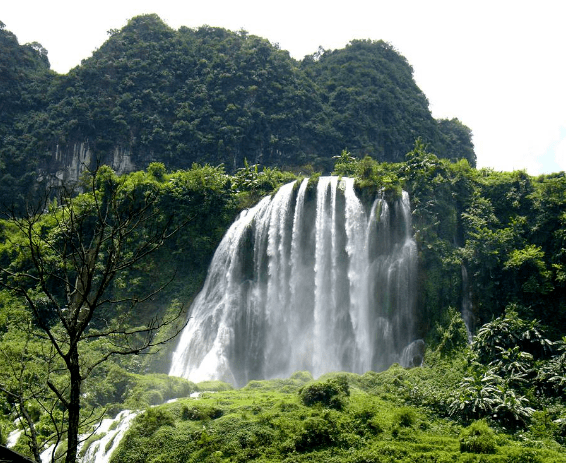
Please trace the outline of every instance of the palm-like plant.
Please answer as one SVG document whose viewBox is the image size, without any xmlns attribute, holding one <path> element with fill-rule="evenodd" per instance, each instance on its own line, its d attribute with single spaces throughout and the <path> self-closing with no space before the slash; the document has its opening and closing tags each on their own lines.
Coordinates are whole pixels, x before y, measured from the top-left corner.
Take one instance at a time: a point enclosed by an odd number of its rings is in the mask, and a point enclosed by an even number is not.
<svg viewBox="0 0 566 463">
<path fill-rule="evenodd" d="M 487 364 L 500 357 L 501 353 L 506 353 L 511 350 L 511 355 L 521 352 L 527 353 L 534 357 L 543 358 L 552 353 L 554 343 L 544 337 L 538 320 L 526 321 L 520 318 L 514 306 L 510 306 L 503 315 L 484 325 L 480 328 L 472 344 L 472 349 L 480 363 Z"/>
<path fill-rule="evenodd" d="M 538 385 L 547 395 L 560 397 L 566 395 L 566 336 L 561 340 L 555 343 L 557 354 L 548 361 L 543 363 L 538 370 L 536 379 Z"/>
<path fill-rule="evenodd" d="M 527 425 L 531 417 L 535 410 L 529 406 L 529 402 L 527 398 L 518 394 L 506 384 L 502 391 L 498 405 L 495 409 L 495 413 L 499 421 L 508 426 L 514 428 L 521 426 Z"/>
<path fill-rule="evenodd" d="M 498 375 L 505 378 L 508 384 L 518 388 L 522 388 L 531 380 L 536 376 L 535 364 L 533 355 L 527 352 L 522 351 L 519 345 L 506 349 L 496 345 L 497 357 L 489 363 L 489 367 L 493 368 Z"/>
<path fill-rule="evenodd" d="M 459 388 L 460 392 L 458 396 L 454 398 L 449 408 L 450 415 L 460 417 L 465 421 L 493 415 L 501 402 L 500 396 L 501 388 L 504 381 L 493 369 L 489 369 L 482 372 L 477 368 L 471 370 L 471 375 L 463 378 Z"/>
</svg>

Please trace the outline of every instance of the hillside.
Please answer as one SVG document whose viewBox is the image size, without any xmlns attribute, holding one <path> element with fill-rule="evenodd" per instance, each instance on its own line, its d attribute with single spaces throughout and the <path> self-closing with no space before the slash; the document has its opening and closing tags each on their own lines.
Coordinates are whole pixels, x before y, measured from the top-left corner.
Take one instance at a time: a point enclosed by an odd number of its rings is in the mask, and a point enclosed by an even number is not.
<svg viewBox="0 0 566 463">
<path fill-rule="evenodd" d="M 199 398 L 184 398 L 172 403 L 148 410 L 138 418 L 113 455 L 112 463 L 126 463 L 153 461 L 220 462 L 280 462 L 295 463 L 312 461 L 346 463 L 419 462 L 564 462 L 563 447 L 550 438 L 541 421 L 520 437 L 513 437 L 501 428 L 492 428 L 483 420 L 459 424 L 414 399 L 423 388 L 433 388 L 432 370 L 405 370 L 393 367 L 380 375 L 370 372 L 364 375 L 342 374 L 327 375 L 315 382 L 307 372 L 298 372 L 288 379 L 250 382 L 247 386 L 239 390 L 213 392 L 205 389 L 207 384 L 195 385 L 194 389 L 203 388 Z M 96 447 L 96 437 L 90 445 Z M 447 397 L 453 392 L 445 391 Z"/>
<path fill-rule="evenodd" d="M 108 40 L 79 66 L 64 75 L 56 75 L 48 69 L 47 51 L 38 44 L 18 45 L 15 37 L 4 28 L 0 32 L 11 52 L 1 56 L 6 107 L 1 118 L 4 142 L 0 148 L 1 173 L 0 201 L 9 204 L 15 193 L 25 194 L 30 185 L 26 179 L 34 173 L 39 180 L 48 181 L 52 175 L 76 181 L 82 164 L 93 166 L 97 160 L 112 166 L 118 173 L 143 169 L 153 161 L 163 162 L 168 169 L 189 168 L 193 162 L 223 164 L 229 173 L 244 166 L 244 161 L 308 172 L 331 172 L 333 158 L 346 148 L 357 157 L 368 155 L 379 161 L 400 162 L 420 136 L 439 157 L 455 160 L 465 158 L 473 167 L 475 160 L 470 130 L 457 120 L 433 120 L 427 99 L 414 82 L 411 66 L 391 45 L 381 41 L 354 40 L 344 49 L 318 52 L 299 61 L 266 40 L 243 31 L 235 32 L 207 26 L 172 30 L 155 15 L 134 17 L 123 29 L 111 31 Z"/>
</svg>

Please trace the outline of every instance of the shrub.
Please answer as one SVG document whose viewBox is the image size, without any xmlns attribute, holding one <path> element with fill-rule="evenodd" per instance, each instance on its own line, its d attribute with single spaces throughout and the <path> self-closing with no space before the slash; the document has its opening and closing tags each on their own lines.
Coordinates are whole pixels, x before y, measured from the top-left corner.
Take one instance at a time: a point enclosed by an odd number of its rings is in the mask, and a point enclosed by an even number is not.
<svg viewBox="0 0 566 463">
<path fill-rule="evenodd" d="M 163 426 L 175 426 L 175 420 L 172 414 L 165 410 L 158 408 L 149 408 L 142 414 L 136 418 L 135 428 L 140 436 L 145 437 L 149 437 L 158 429 Z"/>
<path fill-rule="evenodd" d="M 528 449 L 513 449 L 508 453 L 506 463 L 541 463 L 545 460 L 540 456 L 536 450 Z"/>
<path fill-rule="evenodd" d="M 319 417 L 310 417 L 305 420 L 303 424 L 303 429 L 296 441 L 296 449 L 299 451 L 307 451 L 313 449 L 331 445 L 335 436 L 335 430 L 331 423 L 324 419 Z"/>
<path fill-rule="evenodd" d="M 319 404 L 338 410 L 340 410 L 344 407 L 346 398 L 349 394 L 349 388 L 346 376 L 341 376 L 322 382 L 316 382 L 300 389 L 299 394 L 302 403 L 307 406 L 312 406 Z"/>
<path fill-rule="evenodd" d="M 196 389 L 201 392 L 213 392 L 226 391 L 233 390 L 233 386 L 228 383 L 216 380 L 206 381 L 200 382 L 196 385 Z"/>
<path fill-rule="evenodd" d="M 437 345 L 436 350 L 442 358 L 450 355 L 459 350 L 463 350 L 468 345 L 468 335 L 465 323 L 460 312 L 452 307 L 449 307 L 448 311 L 444 314 L 442 323 L 437 323 L 435 329 L 433 342 Z"/>
<path fill-rule="evenodd" d="M 200 421 L 200 420 L 217 419 L 223 415 L 223 411 L 219 408 L 214 407 L 214 406 L 199 404 L 191 407 L 186 406 L 188 405 L 183 405 L 181 412 L 181 417 L 183 420 Z"/>
<path fill-rule="evenodd" d="M 417 417 L 415 410 L 409 407 L 401 407 L 395 414 L 395 420 L 400 426 L 405 427 L 411 427 L 415 424 Z"/>
<path fill-rule="evenodd" d="M 306 383 L 313 380 L 312 374 L 308 371 L 295 371 L 290 377 L 291 380 L 298 381 L 296 382 Z"/>
<path fill-rule="evenodd" d="M 462 431 L 459 438 L 460 444 L 460 451 L 465 452 L 481 454 L 488 454 L 495 453 L 496 449 L 496 445 L 495 436 L 493 431 L 484 420 L 480 420 L 473 423 Z"/>
</svg>

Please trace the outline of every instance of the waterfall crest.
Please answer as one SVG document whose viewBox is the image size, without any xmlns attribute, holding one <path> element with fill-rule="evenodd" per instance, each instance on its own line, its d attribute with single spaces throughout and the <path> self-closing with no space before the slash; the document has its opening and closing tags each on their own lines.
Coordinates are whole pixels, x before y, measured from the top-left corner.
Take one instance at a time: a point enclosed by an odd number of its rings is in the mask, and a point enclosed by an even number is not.
<svg viewBox="0 0 566 463">
<path fill-rule="evenodd" d="M 173 356 L 170 374 L 196 381 L 220 379 L 241 387 L 253 379 L 286 377 L 298 370 L 309 370 L 316 377 L 326 372 L 339 370 L 362 373 L 368 370 L 382 370 L 395 362 L 406 363 L 404 352 L 414 339 L 417 251 L 411 232 L 411 218 L 408 193 L 391 204 L 379 197 L 370 205 L 364 205 L 355 194 L 353 178 L 321 177 L 315 189 L 309 188 L 307 178 L 300 185 L 293 183 L 285 185 L 272 197 L 265 198 L 254 207 L 241 213 L 226 234 L 215 253 L 203 288 L 190 309 L 190 318 Z"/>
</svg>

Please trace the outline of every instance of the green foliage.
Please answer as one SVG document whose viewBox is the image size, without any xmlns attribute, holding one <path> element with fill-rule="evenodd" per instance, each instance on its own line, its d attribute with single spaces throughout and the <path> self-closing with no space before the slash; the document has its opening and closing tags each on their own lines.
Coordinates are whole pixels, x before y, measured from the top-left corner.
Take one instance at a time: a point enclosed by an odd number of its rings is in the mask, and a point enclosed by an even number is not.
<svg viewBox="0 0 566 463">
<path fill-rule="evenodd" d="M 296 180 L 296 176 L 290 172 L 284 172 L 275 167 L 272 168 L 264 167 L 260 170 L 258 165 L 249 165 L 246 159 L 244 159 L 244 167 L 237 170 L 231 178 L 232 191 L 238 195 L 241 207 L 251 207 L 263 197 L 273 193 L 280 185 Z"/>
<path fill-rule="evenodd" d="M 565 395 L 566 389 L 566 337 L 563 337 L 561 340 L 554 343 L 555 353 L 548 361 L 538 365 L 537 376 L 537 382 L 545 395 L 549 396 L 560 397 Z"/>
<path fill-rule="evenodd" d="M 345 406 L 346 399 L 349 395 L 349 387 L 347 378 L 343 375 L 338 377 L 329 379 L 323 382 L 319 381 L 308 385 L 300 389 L 299 394 L 302 403 L 307 406 L 313 406 L 319 404 L 323 406 L 335 409 L 340 410 Z"/>
<path fill-rule="evenodd" d="M 281 379 L 263 380 L 259 381 L 255 380 L 250 381 L 242 390 L 254 390 L 256 391 L 260 389 L 265 391 L 272 390 L 277 390 L 288 393 L 295 393 L 308 383 L 313 381 L 312 375 L 307 371 L 297 371 L 289 379 Z"/>
<path fill-rule="evenodd" d="M 466 160 L 470 166 L 475 166 L 476 162 L 476 157 L 472 140 L 472 134 L 470 129 L 463 124 L 456 118 L 451 119 L 443 119 L 437 120 L 442 137 L 443 157 L 455 161 L 462 159 Z"/>
<path fill-rule="evenodd" d="M 462 243 L 462 214 L 469 202 L 474 189 L 474 172 L 466 161 L 452 163 L 442 160 L 428 151 L 423 141 L 419 138 L 415 143 L 413 150 L 406 155 L 406 162 L 399 167 L 404 187 L 410 194 L 413 214 L 413 225 L 419 253 L 419 278 L 418 283 L 419 305 L 423 311 L 420 327 L 424 333 L 430 333 L 439 324 L 443 324 L 444 312 L 450 307 L 460 307 L 463 288 L 463 275 L 461 251 L 459 247 Z"/>
<path fill-rule="evenodd" d="M 205 381 L 198 383 L 197 387 L 199 391 L 208 392 L 213 392 L 228 391 L 233 390 L 233 386 L 228 383 L 222 381 L 214 380 L 209 381 Z"/>
<path fill-rule="evenodd" d="M 329 446 L 337 438 L 337 434 L 336 430 L 329 421 L 319 417 L 309 417 L 303 423 L 303 429 L 297 437 L 295 444 L 297 451 L 302 452 L 312 450 L 317 448 Z"/>
<path fill-rule="evenodd" d="M 501 355 L 506 355 L 509 351 L 519 347 L 524 352 L 542 359 L 552 351 L 552 342 L 544 337 L 539 322 L 535 320 L 528 321 L 519 317 L 515 306 L 509 306 L 503 315 L 484 325 L 480 328 L 474 339 L 472 350 L 478 356 L 478 361 L 484 364 L 498 360 Z M 508 356 L 503 363 L 507 363 L 506 368 L 510 368 Z M 523 361 L 528 361 L 528 357 L 521 356 Z"/>
<path fill-rule="evenodd" d="M 463 378 L 450 408 L 451 414 L 466 420 L 482 418 L 488 418 L 499 425 L 511 429 L 526 428 L 536 413 L 536 407 L 545 407 L 549 404 L 562 402 L 555 386 L 562 384 L 564 375 L 561 369 L 562 353 L 561 343 L 553 343 L 545 338 L 537 320 L 526 321 L 520 318 L 514 308 L 510 306 L 505 314 L 480 328 L 472 344 L 469 356 L 468 375 Z"/>
<path fill-rule="evenodd" d="M 355 177 L 357 172 L 358 162 L 355 157 L 352 156 L 351 153 L 344 149 L 339 156 L 334 157 L 335 161 L 333 175 L 343 176 L 350 177 Z"/>
<path fill-rule="evenodd" d="M 529 244 L 522 249 L 512 249 L 509 255 L 509 259 L 504 263 L 504 269 L 512 271 L 517 274 L 517 278 L 522 281 L 521 290 L 527 293 L 533 293 L 546 294 L 554 288 L 550 282 L 551 276 L 551 271 L 547 269 L 544 259 L 544 252 L 541 247 L 533 244 Z"/>
<path fill-rule="evenodd" d="M 102 369 L 96 379 L 88 384 L 87 390 L 88 403 L 94 407 L 111 407 L 115 410 L 119 407 L 133 409 L 140 409 L 153 405 L 157 405 L 169 400 L 181 397 L 187 397 L 192 393 L 201 390 L 199 386 L 182 378 L 174 377 L 164 374 L 148 374 L 142 375 L 129 372 L 117 365 L 110 363 L 107 367 Z"/>
<path fill-rule="evenodd" d="M 355 177 L 355 186 L 364 201 L 373 201 L 378 194 L 382 191 L 387 200 L 395 200 L 400 198 L 402 194 L 401 183 L 397 175 L 397 170 L 396 166 L 386 163 L 379 163 L 367 155 L 358 160 L 351 155 L 347 150 L 343 150 L 340 156 L 336 156 L 333 175 Z"/>
<path fill-rule="evenodd" d="M 462 430 L 459 437 L 460 445 L 460 451 L 481 454 L 491 454 L 496 452 L 496 445 L 495 434 L 485 421 L 480 420 L 473 423 L 468 427 Z"/>
<path fill-rule="evenodd" d="M 327 112 L 319 120 L 318 131 L 326 137 L 319 141 L 320 147 L 331 153 L 337 147 L 348 147 L 353 156 L 361 158 L 366 154 L 381 161 L 399 162 L 410 149 L 417 133 L 431 143 L 441 138 L 441 129 L 436 121 L 431 117 L 426 98 L 414 83 L 411 67 L 404 57 L 398 54 L 392 45 L 382 41 L 353 40 L 342 50 L 321 50 L 316 54 L 303 60 L 302 67 L 308 76 L 316 83 L 323 93 L 321 100 Z M 445 143 L 439 143 L 434 148 L 444 157 Z"/>
<path fill-rule="evenodd" d="M 187 405 L 183 405 L 181 413 L 181 419 L 186 420 L 201 421 L 209 419 L 216 419 L 222 416 L 223 410 L 216 407 L 210 406 L 196 406 L 188 407 Z"/>
<path fill-rule="evenodd" d="M 396 411 L 394 416 L 395 421 L 399 426 L 404 427 L 413 427 L 417 420 L 417 415 L 414 409 L 410 407 L 401 407 Z"/>
<path fill-rule="evenodd" d="M 2 29 L 2 40 L 13 53 L 0 56 L 18 67 L 17 53 L 29 54 L 31 67 L 21 68 L 16 100 L 6 97 L 7 112 L 0 115 L 2 193 L 10 198 L 23 174 L 35 165 L 35 153 L 49 152 L 54 145 L 67 146 L 84 137 L 97 155 L 111 152 L 116 145 L 129 147 L 134 161 L 159 158 L 147 170 L 119 178 L 109 167 L 102 168 L 98 187 L 102 190 L 122 181 L 129 199 L 158 194 L 163 217 L 174 210 L 176 220 L 190 219 L 181 232 L 148 262 L 116 280 L 114 295 L 135 294 L 140 288 L 161 286 L 174 273 L 178 276 L 164 294 L 132 311 L 124 306 L 104 314 L 99 323 L 113 320 L 125 327 L 186 306 L 203 283 L 207 267 L 218 242 L 237 213 L 294 176 L 274 166 L 296 169 L 296 164 L 330 172 L 336 147 L 349 146 L 334 158 L 334 174 L 355 176 L 357 190 L 373 199 L 379 190 L 398 198 L 402 186 L 409 192 L 419 255 L 419 335 L 428 339 L 434 350 L 427 352 L 426 362 L 438 368 L 436 376 L 425 368 L 408 373 L 396 367 L 381 375 L 370 373 L 347 381 L 397 404 L 418 404 L 435 413 L 464 421 L 486 416 L 511 430 L 532 424 L 533 410 L 552 405 L 552 420 L 563 420 L 560 410 L 566 388 L 565 341 L 549 343 L 564 336 L 566 321 L 566 178 L 563 173 L 533 178 L 522 172 L 475 171 L 470 131 L 457 120 L 436 121 L 442 135 L 436 134 L 419 92 L 403 94 L 388 83 L 388 75 L 409 89 L 413 87 L 410 65 L 387 43 L 356 40 L 344 50 L 325 51 L 299 64 L 263 39 L 212 27 L 172 30 L 154 15 L 135 18 L 121 31 L 116 31 L 94 56 L 65 77 L 47 73 L 44 53 L 39 46 L 20 47 L 12 34 Z M 171 396 L 166 385 L 151 387 L 129 373 L 144 371 L 166 372 L 171 345 L 146 359 L 125 361 L 89 389 L 91 403 L 116 405 L 124 401 L 141 408 Z M 31 359 L 33 365 L 22 373 L 27 382 L 43 377 L 48 356 L 33 339 L 22 342 L 31 318 L 6 291 L 0 294 L 0 331 L 5 357 L 0 373 L 5 380 L 16 359 Z M 25 267 L 30 257 L 20 251 L 22 239 L 9 224 L 1 224 L 0 260 L 17 268 Z M 469 293 L 476 327 L 480 327 L 466 371 L 460 368 L 466 339 L 459 311 L 463 292 Z M 293 394 L 311 379 L 250 382 L 245 390 L 252 394 L 280 389 Z M 363 423 L 388 434 L 390 423 L 379 422 L 375 414 Z M 412 130 L 409 115 L 412 109 L 425 116 Z M 42 233 L 51 233 L 56 224 L 47 220 L 41 224 Z M 92 206 L 92 199 L 85 194 L 76 200 L 85 208 Z M 362 458 L 376 459 L 380 452 L 369 448 Z M 229 385 L 211 385 L 203 390 L 229 389 Z M 309 180 L 309 191 L 314 190 L 319 173 Z M 84 351 L 95 352 L 101 344 L 91 343 Z M 367 110 L 361 120 L 357 115 L 361 102 Z M 286 411 L 303 405 L 284 402 Z M 208 432 L 197 439 L 215 442 Z M 17 377 L 11 374 L 8 383 L 17 387 Z M 13 83 L 9 78 L 3 92 L 9 92 Z M 353 404 L 343 401 L 341 413 Z"/>
<path fill-rule="evenodd" d="M 147 169 L 147 173 L 151 176 L 156 180 L 158 181 L 162 181 L 165 179 L 166 169 L 164 164 L 163 163 L 153 162 L 154 163 L 150 163 Z"/>
<path fill-rule="evenodd" d="M 460 312 L 450 306 L 445 313 L 441 322 L 437 323 L 435 329 L 431 335 L 431 347 L 434 347 L 442 357 L 453 355 L 458 351 L 464 350 L 468 343 L 468 332 L 464 321 Z"/>
<path fill-rule="evenodd" d="M 155 433 L 160 428 L 164 426 L 175 426 L 175 419 L 173 415 L 167 411 L 161 408 L 149 408 L 137 418 L 135 424 L 137 431 L 141 437 L 149 437 Z"/>
<path fill-rule="evenodd" d="M 545 461 L 564 462 L 563 449 L 558 443 L 545 440 L 525 440 L 524 435 L 510 436 L 490 428 L 485 421 L 476 421 L 464 430 L 458 425 L 421 408 L 405 404 L 401 396 L 398 405 L 384 396 L 391 377 L 400 377 L 399 366 L 389 371 L 369 375 L 333 374 L 320 382 L 347 376 L 350 393 L 348 404 L 340 410 L 304 405 L 296 394 L 290 394 L 274 387 L 272 383 L 264 386 L 255 382 L 253 388 L 202 395 L 199 399 L 187 399 L 153 408 L 150 418 L 138 417 L 112 458 L 113 463 L 164 461 L 208 462 L 223 461 L 293 462 L 324 461 L 339 463 L 392 461 L 399 462 L 464 462 Z M 423 379 L 421 371 L 425 371 L 426 382 L 435 383 L 442 372 L 435 367 L 406 370 L 403 380 L 413 385 Z"/>
</svg>

